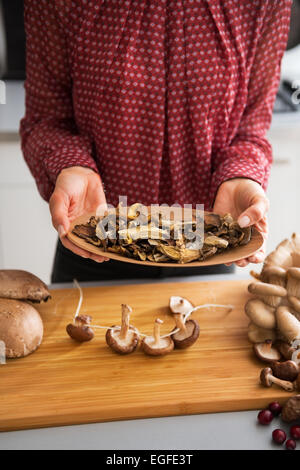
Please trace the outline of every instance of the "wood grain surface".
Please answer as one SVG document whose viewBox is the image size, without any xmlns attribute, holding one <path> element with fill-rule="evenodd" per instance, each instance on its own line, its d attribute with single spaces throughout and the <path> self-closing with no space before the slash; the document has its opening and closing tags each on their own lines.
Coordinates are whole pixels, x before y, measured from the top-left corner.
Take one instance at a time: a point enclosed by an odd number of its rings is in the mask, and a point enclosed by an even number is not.
<svg viewBox="0 0 300 470">
<path fill-rule="evenodd" d="M 164 357 L 147 357 L 139 350 L 129 356 L 120 356 L 110 350 L 105 343 L 105 330 L 97 330 L 93 342 L 78 344 L 66 335 L 65 326 L 71 321 L 77 305 L 78 293 L 76 289 L 52 290 L 52 300 L 37 307 L 43 317 L 45 328 L 44 341 L 38 350 L 26 358 L 15 360 L 8 360 L 6 365 L 0 365 L 0 431 L 116 420 L 239 410 L 257 409 L 276 399 L 283 400 L 290 395 L 276 387 L 264 388 L 259 384 L 259 374 L 262 364 L 255 358 L 247 338 L 247 328 L 248 320 L 243 311 L 243 306 L 249 295 L 247 291 L 247 281 L 225 281 L 221 282 L 205 282 L 134 285 L 85 288 L 82 312 L 93 316 L 93 324 L 109 325 L 120 323 L 121 303 L 128 303 L 133 309 L 131 323 L 144 333 L 151 334 L 155 317 L 163 319 L 162 333 L 172 330 L 174 324 L 168 308 L 169 296 L 180 295 L 188 298 L 196 305 L 207 303 L 232 303 L 235 307 L 230 314 L 224 309 L 208 308 L 194 312 L 192 317 L 199 321 L 201 330 L 199 339 L 194 346 L 186 350 L 177 350 Z"/>
<path fill-rule="evenodd" d="M 86 215 L 83 215 L 72 221 L 71 227 L 67 235 L 68 239 L 71 241 L 77 246 L 91 253 L 104 256 L 111 259 L 129 263 L 153 266 L 176 267 L 208 266 L 229 263 L 251 256 L 260 249 L 264 242 L 263 236 L 261 234 L 256 228 L 252 227 L 252 237 L 248 244 L 228 249 L 203 261 L 194 261 L 190 263 L 181 264 L 173 262 L 167 263 L 168 262 L 161 263 L 148 261 L 144 261 L 126 257 L 107 251 L 105 251 L 100 248 L 89 243 L 88 242 L 72 233 L 72 231 L 75 225 L 87 223 L 89 219 L 93 214 Z"/>
</svg>

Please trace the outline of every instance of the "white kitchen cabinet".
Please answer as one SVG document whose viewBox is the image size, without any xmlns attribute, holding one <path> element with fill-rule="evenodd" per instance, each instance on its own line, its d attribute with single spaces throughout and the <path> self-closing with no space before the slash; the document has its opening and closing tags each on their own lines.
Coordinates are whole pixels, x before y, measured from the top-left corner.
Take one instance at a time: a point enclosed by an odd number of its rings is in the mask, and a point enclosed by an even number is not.
<svg viewBox="0 0 300 470">
<path fill-rule="evenodd" d="M 40 196 L 37 190 L 33 179 L 23 159 L 18 141 L 10 142 L 0 141 L 0 264 L 1 268 L 24 269 L 32 272 L 48 283 L 50 279 L 50 275 L 57 236 L 51 222 L 48 205 Z"/>
</svg>

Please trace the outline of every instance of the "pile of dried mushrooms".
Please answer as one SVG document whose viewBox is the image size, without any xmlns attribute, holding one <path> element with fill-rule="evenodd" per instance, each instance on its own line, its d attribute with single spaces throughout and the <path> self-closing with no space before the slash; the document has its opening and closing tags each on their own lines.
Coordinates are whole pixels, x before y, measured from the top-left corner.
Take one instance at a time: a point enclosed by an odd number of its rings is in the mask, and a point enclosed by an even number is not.
<svg viewBox="0 0 300 470">
<path fill-rule="evenodd" d="M 107 213 L 102 217 L 91 217 L 88 223 L 74 226 L 73 234 L 98 247 L 103 251 L 116 253 L 122 256 L 143 261 L 158 262 L 188 263 L 194 261 L 202 261 L 229 248 L 247 244 L 251 238 L 251 228 L 242 229 L 236 221 L 228 214 L 221 216 L 217 214 L 207 213 L 201 218 L 195 214 L 187 221 L 169 220 L 160 213 L 155 216 L 143 213 L 141 204 L 137 203 L 125 209 L 127 212 L 124 217 L 124 206 L 121 213 L 119 206 L 114 213 Z"/>
</svg>

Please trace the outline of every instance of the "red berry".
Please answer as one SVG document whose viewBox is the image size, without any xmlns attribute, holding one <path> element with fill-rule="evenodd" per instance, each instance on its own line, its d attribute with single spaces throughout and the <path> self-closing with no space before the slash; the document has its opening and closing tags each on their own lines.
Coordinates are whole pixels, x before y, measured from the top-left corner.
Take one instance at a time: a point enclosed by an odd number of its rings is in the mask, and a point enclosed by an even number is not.
<svg viewBox="0 0 300 470">
<path fill-rule="evenodd" d="M 272 413 L 274 416 L 278 416 L 281 412 L 282 411 L 282 407 L 279 402 L 271 402 L 268 406 L 268 408 Z"/>
<path fill-rule="evenodd" d="M 277 443 L 278 444 L 282 444 L 286 439 L 286 433 L 281 429 L 275 429 L 272 434 L 273 441 Z"/>
<path fill-rule="evenodd" d="M 292 438 L 296 440 L 300 439 L 300 426 L 298 425 L 293 425 L 295 426 L 291 426 L 290 430 L 290 434 Z"/>
<path fill-rule="evenodd" d="M 290 450 L 294 450 L 296 448 L 296 444 L 295 440 L 291 439 L 288 439 L 286 442 L 286 449 Z"/>
<path fill-rule="evenodd" d="M 260 424 L 264 425 L 268 425 L 273 419 L 273 415 L 271 411 L 267 409 L 266 409 L 259 411 L 257 418 Z"/>
</svg>

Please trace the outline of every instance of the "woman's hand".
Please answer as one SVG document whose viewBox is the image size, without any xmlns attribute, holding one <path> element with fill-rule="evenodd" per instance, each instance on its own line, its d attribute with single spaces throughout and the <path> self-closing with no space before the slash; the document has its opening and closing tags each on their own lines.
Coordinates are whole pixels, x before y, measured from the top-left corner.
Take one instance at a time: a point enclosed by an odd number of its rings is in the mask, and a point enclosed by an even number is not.
<svg viewBox="0 0 300 470">
<path fill-rule="evenodd" d="M 218 190 L 214 204 L 213 211 L 222 215 L 229 212 L 236 219 L 241 227 L 245 227 L 253 225 L 260 231 L 266 241 L 268 232 L 267 213 L 269 207 L 269 203 L 264 191 L 258 183 L 252 180 L 244 178 L 236 178 L 225 182 L 221 184 Z M 260 263 L 264 260 L 265 254 L 265 242 L 263 247 L 253 255 L 248 258 L 237 261 L 236 264 L 241 267 L 246 266 L 249 262 L 254 263 Z"/>
<path fill-rule="evenodd" d="M 65 237 L 70 227 L 70 222 L 79 216 L 85 213 L 94 212 L 101 206 L 106 207 L 106 200 L 102 184 L 99 175 L 92 170 L 88 168 L 78 166 L 64 169 L 61 171 L 57 179 L 55 188 L 49 202 L 53 225 L 57 231 L 64 246 L 76 254 L 86 258 L 90 258 L 98 262 L 102 262 L 108 260 L 108 258 L 92 254 L 85 250 L 78 247 Z"/>
</svg>

